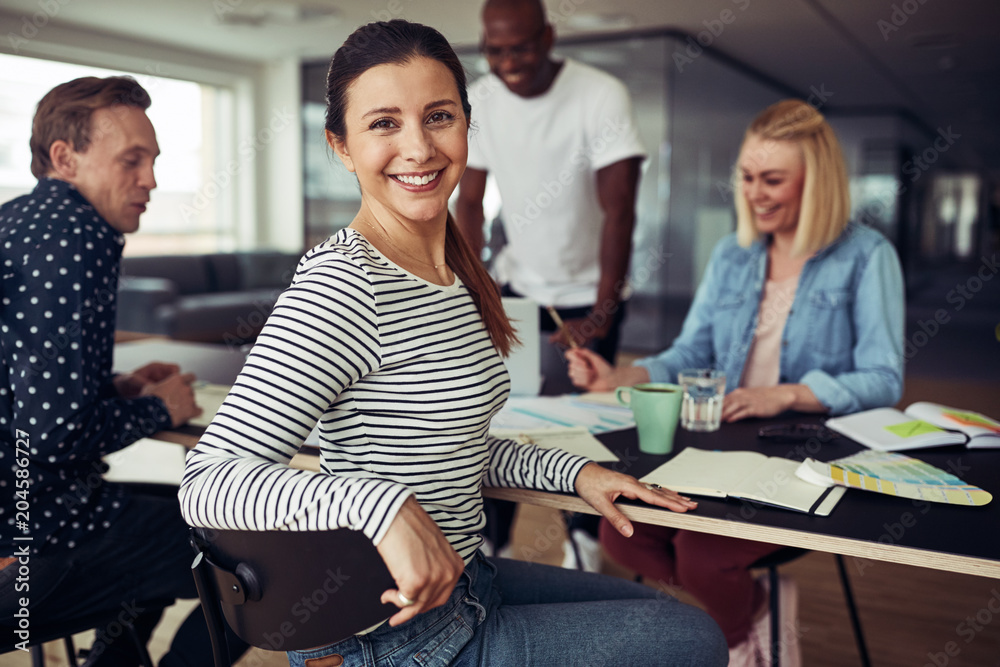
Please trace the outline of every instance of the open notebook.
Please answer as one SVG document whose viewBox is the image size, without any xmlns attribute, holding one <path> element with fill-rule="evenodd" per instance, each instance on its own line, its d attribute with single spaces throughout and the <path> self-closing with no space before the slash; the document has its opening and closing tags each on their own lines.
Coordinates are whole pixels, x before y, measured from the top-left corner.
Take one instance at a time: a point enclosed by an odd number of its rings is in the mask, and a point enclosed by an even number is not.
<svg viewBox="0 0 1000 667">
<path fill-rule="evenodd" d="M 753 451 L 710 451 L 687 447 L 666 463 L 639 480 L 646 483 L 654 483 L 681 493 L 722 498 L 734 498 L 821 516 L 829 515 L 846 490 L 842 487 L 825 486 L 809 483 L 795 476 L 800 462 L 778 457 L 769 457 Z"/>
</svg>

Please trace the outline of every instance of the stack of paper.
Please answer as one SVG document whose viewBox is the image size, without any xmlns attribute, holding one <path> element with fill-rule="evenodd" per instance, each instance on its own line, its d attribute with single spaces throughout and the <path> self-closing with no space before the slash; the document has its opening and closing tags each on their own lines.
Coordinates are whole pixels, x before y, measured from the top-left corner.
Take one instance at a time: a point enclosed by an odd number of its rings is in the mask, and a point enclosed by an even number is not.
<svg viewBox="0 0 1000 667">
<path fill-rule="evenodd" d="M 513 439 L 526 444 L 534 444 L 543 448 L 558 448 L 573 454 L 585 457 L 595 461 L 617 461 L 618 457 L 584 428 L 549 428 L 540 430 L 527 431 L 500 429 L 491 429 L 490 434 L 498 438 L 506 438 Z"/>
<path fill-rule="evenodd" d="M 190 424 L 194 426 L 207 427 L 210 423 L 228 395 L 231 387 L 226 385 L 199 382 L 194 384 L 195 399 L 198 406 L 202 408 L 202 414 L 190 420 Z"/>
<path fill-rule="evenodd" d="M 632 428 L 635 424 L 631 410 L 623 407 L 586 401 L 573 396 L 546 397 L 510 397 L 505 405 L 492 421 L 491 432 L 497 429 L 510 430 L 533 431 L 554 428 L 583 428 L 593 434 Z"/>
<path fill-rule="evenodd" d="M 109 481 L 127 483 L 139 483 L 179 485 L 183 476 L 187 451 L 183 445 L 147 438 L 143 438 L 128 446 L 102 458 L 109 467 L 103 477 Z"/>
</svg>

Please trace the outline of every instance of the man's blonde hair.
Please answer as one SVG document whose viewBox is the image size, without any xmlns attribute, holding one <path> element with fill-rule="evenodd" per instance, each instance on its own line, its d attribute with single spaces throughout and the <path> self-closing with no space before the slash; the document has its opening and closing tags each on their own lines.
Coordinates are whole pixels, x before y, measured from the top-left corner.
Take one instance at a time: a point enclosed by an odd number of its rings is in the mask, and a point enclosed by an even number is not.
<svg viewBox="0 0 1000 667">
<path fill-rule="evenodd" d="M 33 120 L 30 147 L 32 156 L 31 169 L 33 175 L 40 180 L 54 168 L 49 153 L 53 143 L 59 140 L 66 141 L 74 151 L 82 153 L 89 148 L 92 137 L 92 116 L 97 109 L 121 105 L 147 110 L 152 102 L 146 90 L 131 76 L 111 76 L 106 78 L 83 77 L 58 85 L 47 93 L 38 103 Z"/>
<path fill-rule="evenodd" d="M 764 140 L 766 146 L 772 142 L 781 141 L 793 143 L 801 150 L 805 171 L 798 224 L 792 248 L 793 254 L 799 256 L 812 253 L 832 243 L 846 227 L 850 211 L 850 199 L 847 172 L 840 145 L 832 129 L 822 114 L 806 102 L 795 99 L 788 99 L 769 106 L 755 118 L 746 131 L 740 152 L 741 156 L 749 138 L 754 137 Z M 737 240 L 745 248 L 758 238 L 749 204 L 742 192 L 742 173 L 738 163 L 733 174 L 734 197 L 737 216 Z"/>
</svg>

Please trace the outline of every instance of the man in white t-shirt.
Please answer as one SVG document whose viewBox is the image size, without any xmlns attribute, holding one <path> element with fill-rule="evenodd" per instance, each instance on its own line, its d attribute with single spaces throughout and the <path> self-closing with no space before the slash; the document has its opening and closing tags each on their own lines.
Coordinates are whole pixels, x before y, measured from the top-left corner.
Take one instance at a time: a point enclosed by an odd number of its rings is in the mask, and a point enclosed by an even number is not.
<svg viewBox="0 0 1000 667">
<path fill-rule="evenodd" d="M 492 71 L 469 87 L 474 129 L 470 138 L 468 167 L 462 180 L 455 218 L 476 250 L 483 248 L 483 198 L 488 172 L 493 174 L 500 192 L 506 244 L 494 265 L 506 292 L 529 297 L 544 306 L 555 306 L 577 343 L 587 343 L 613 363 L 623 311 L 622 302 L 630 253 L 640 166 L 645 152 L 638 138 L 627 88 L 611 75 L 573 60 L 556 61 L 549 57 L 555 36 L 539 0 L 488 0 L 484 6 L 482 48 Z M 568 344 L 543 308 L 541 329 L 551 333 L 553 343 Z"/>
<path fill-rule="evenodd" d="M 569 390 L 564 363 L 554 346 L 569 346 L 569 336 L 614 363 L 624 311 L 623 297 L 630 254 L 640 167 L 645 151 L 639 141 L 627 88 L 611 75 L 576 61 L 551 59 L 554 33 L 540 0 L 487 0 L 484 6 L 482 49 L 492 72 L 469 86 L 474 131 L 470 137 L 467 169 L 462 179 L 455 213 L 459 225 L 477 253 L 483 246 L 483 202 L 488 172 L 493 174 L 501 195 L 506 244 L 494 265 L 505 295 L 529 297 L 541 305 L 540 328 L 553 346 L 542 346 L 542 375 L 557 388 L 562 381 Z M 571 526 L 575 541 L 566 545 L 566 564 L 593 571 L 600 568 L 595 526 L 575 519 Z M 488 537 L 498 550 L 507 542 L 514 505 L 488 502 Z M 554 306 L 568 330 L 560 332 L 545 307 Z"/>
</svg>

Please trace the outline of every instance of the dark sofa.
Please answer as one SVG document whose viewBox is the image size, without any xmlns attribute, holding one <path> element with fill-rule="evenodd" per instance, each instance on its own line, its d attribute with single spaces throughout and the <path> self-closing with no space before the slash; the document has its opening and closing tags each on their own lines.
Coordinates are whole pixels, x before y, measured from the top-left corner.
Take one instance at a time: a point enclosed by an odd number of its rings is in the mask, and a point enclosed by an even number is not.
<svg viewBox="0 0 1000 667">
<path fill-rule="evenodd" d="M 129 257 L 123 258 L 118 307 L 118 329 L 164 335 L 183 340 L 240 344 L 254 341 L 281 292 L 290 282 L 301 255 L 267 251 L 255 252 Z"/>
</svg>

